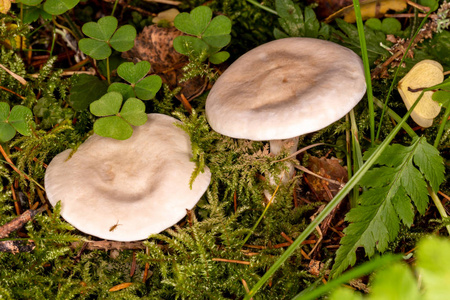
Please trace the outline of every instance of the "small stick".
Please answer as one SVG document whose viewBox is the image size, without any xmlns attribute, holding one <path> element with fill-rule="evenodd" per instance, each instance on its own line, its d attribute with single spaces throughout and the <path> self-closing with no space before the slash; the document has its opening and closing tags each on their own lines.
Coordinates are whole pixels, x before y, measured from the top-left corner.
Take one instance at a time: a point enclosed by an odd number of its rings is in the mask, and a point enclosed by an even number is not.
<svg viewBox="0 0 450 300">
<path fill-rule="evenodd" d="M 0 68 L 4 69 L 4 70 L 18 81 L 23 85 L 27 85 L 27 81 L 22 77 L 14 73 L 5 67 L 4 65 L 0 64 Z"/>
<path fill-rule="evenodd" d="M 186 98 L 183 93 L 180 94 L 181 100 L 181 102 L 184 107 L 189 113 L 190 114 L 192 114 L 192 107 Z"/>
<path fill-rule="evenodd" d="M 77 249 L 80 245 L 80 243 L 85 243 L 87 244 L 85 248 L 87 250 L 109 250 L 113 249 L 122 250 L 141 250 L 146 248 L 143 242 L 127 242 L 105 241 L 98 241 L 85 240 L 81 241 L 73 242 L 70 247 L 73 249 Z"/>
<path fill-rule="evenodd" d="M 8 237 L 10 233 L 14 232 L 22 227 L 36 215 L 40 213 L 46 209 L 46 206 L 40 208 L 36 210 L 30 209 L 26 211 L 18 217 L 0 227 L 0 239 Z"/>
<path fill-rule="evenodd" d="M 244 287 L 244 290 L 245 288 L 247 295 L 250 291 L 249 288 L 245 280 L 243 279 L 241 279 L 242 283 Z M 250 299 L 251 300 L 253 300 L 252 296 Z"/>
<path fill-rule="evenodd" d="M 213 261 L 225 262 L 241 264 L 248 265 L 250 265 L 250 262 L 237 260 L 233 260 L 218 258 L 212 258 Z"/>
<path fill-rule="evenodd" d="M 130 270 L 130 277 L 133 277 L 134 274 L 136 269 L 136 253 L 137 252 L 133 251 L 132 258 L 132 262 Z"/>
</svg>

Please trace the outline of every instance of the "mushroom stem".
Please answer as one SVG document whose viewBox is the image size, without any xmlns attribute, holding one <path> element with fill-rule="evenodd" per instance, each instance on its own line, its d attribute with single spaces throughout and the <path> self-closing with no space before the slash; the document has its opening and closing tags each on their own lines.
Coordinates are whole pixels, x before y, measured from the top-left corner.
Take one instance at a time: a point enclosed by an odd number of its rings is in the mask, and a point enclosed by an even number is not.
<svg viewBox="0 0 450 300">
<path fill-rule="evenodd" d="M 287 148 L 290 154 L 294 153 L 297 149 L 297 148 L 299 137 L 294 137 L 294 138 L 279 140 L 271 140 L 270 143 L 270 152 L 274 155 L 278 155 L 283 148 Z M 289 168 L 289 172 L 287 174 L 283 172 L 279 175 L 283 177 L 282 178 L 281 182 L 286 183 L 293 176 L 295 168 L 294 167 L 292 163 L 286 163 Z M 274 184 L 274 180 L 273 180 L 272 176 L 270 176 L 270 180 L 271 184 Z"/>
</svg>

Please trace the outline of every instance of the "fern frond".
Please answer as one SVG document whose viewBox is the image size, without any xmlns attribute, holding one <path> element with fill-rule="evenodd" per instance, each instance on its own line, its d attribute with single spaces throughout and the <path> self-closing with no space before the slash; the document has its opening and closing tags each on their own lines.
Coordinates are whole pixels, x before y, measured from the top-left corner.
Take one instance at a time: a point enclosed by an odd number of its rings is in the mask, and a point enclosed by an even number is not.
<svg viewBox="0 0 450 300">
<path fill-rule="evenodd" d="M 444 179 L 444 169 L 443 160 L 436 149 L 427 143 L 425 138 L 415 138 L 411 146 L 407 147 L 397 144 L 391 146 L 382 154 L 377 162 L 378 166 L 367 173 L 360 183 L 369 189 L 363 193 L 359 199 L 360 205 L 354 208 L 346 215 L 346 220 L 351 224 L 344 230 L 345 236 L 341 240 L 341 245 L 336 254 L 335 264 L 332 271 L 335 276 L 341 273 L 350 265 L 354 265 L 356 258 L 355 250 L 359 247 L 364 247 L 366 255 L 371 256 L 375 253 L 375 249 L 380 252 L 384 252 L 388 246 L 388 243 L 395 239 L 399 231 L 400 221 L 408 227 L 412 225 L 414 215 L 413 202 L 420 214 L 424 214 L 428 204 L 427 179 L 433 188 L 437 190 Z"/>
</svg>

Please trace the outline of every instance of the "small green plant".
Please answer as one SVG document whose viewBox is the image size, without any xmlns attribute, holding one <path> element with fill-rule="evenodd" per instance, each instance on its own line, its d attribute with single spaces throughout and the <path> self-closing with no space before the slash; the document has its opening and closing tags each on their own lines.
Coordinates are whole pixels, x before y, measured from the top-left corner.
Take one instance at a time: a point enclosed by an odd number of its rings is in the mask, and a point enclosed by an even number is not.
<svg viewBox="0 0 450 300">
<path fill-rule="evenodd" d="M 111 84 L 108 89 L 108 92 L 115 91 L 120 92 L 125 100 L 131 97 L 135 97 L 144 100 L 148 100 L 154 98 L 156 94 L 162 86 L 162 81 L 160 77 L 156 75 L 152 75 L 145 77 L 152 67 L 148 61 L 142 61 L 135 64 L 131 62 L 123 63 L 117 68 L 117 74 L 130 84 L 116 82 Z"/>
<path fill-rule="evenodd" d="M 100 60 L 108 58 L 112 53 L 111 47 L 116 50 L 122 52 L 130 50 L 134 45 L 134 40 L 136 37 L 136 29 L 130 25 L 125 25 L 118 28 L 118 20 L 112 16 L 107 16 L 98 20 L 98 22 L 89 22 L 83 25 L 82 30 L 85 35 L 90 38 L 84 38 L 79 41 L 79 47 L 81 51 L 95 59 Z"/>
<path fill-rule="evenodd" d="M 229 53 L 225 51 L 220 51 L 220 49 L 228 45 L 231 39 L 231 20 L 225 16 L 221 15 L 212 19 L 212 12 L 210 8 L 205 6 L 201 6 L 194 9 L 189 13 L 181 13 L 175 18 L 174 23 L 175 27 L 181 31 L 190 35 L 175 37 L 173 44 L 176 51 L 182 54 L 190 56 L 199 57 L 202 62 L 207 59 L 214 64 L 220 64 L 229 58 Z"/>
<path fill-rule="evenodd" d="M 43 5 L 43 7 L 44 11 L 52 15 L 58 15 L 62 14 L 75 7 L 80 1 L 81 0 L 47 0 Z M 44 1 L 42 0 L 18 0 L 17 3 L 22 3 L 28 6 L 38 6 Z"/>
<path fill-rule="evenodd" d="M 23 135 L 28 136 L 31 134 L 31 129 L 29 123 L 32 117 L 32 113 L 30 109 L 24 106 L 20 105 L 16 105 L 10 110 L 9 104 L 5 102 L 0 102 L 0 143 L 6 142 L 12 139 L 16 135 L 16 131 Z"/>
<path fill-rule="evenodd" d="M 320 23 L 311 7 L 306 7 L 303 13 L 297 4 L 296 6 L 291 0 L 276 0 L 276 11 L 279 17 L 278 21 L 282 29 L 274 28 L 274 37 L 278 39 L 289 37 L 307 37 L 328 39 L 330 35 L 331 27 L 324 23 Z"/>
<path fill-rule="evenodd" d="M 444 169 L 443 160 L 436 148 L 428 144 L 425 138 L 416 138 L 410 147 L 397 144 L 388 147 L 375 163 L 379 166 L 367 172 L 359 183 L 369 189 L 358 198 L 360 205 L 352 209 L 346 216 L 346 220 L 352 223 L 344 230 L 345 236 L 341 240 L 341 246 L 337 252 L 333 272 L 337 275 L 356 262 L 356 249 L 362 245 L 369 257 L 375 253 L 375 249 L 381 252 L 385 251 L 389 242 L 394 240 L 399 231 L 400 221 L 410 228 L 413 222 L 414 212 L 411 202 L 413 202 L 419 213 L 424 214 L 428 204 L 427 181 L 436 193 L 444 178 Z"/>
<path fill-rule="evenodd" d="M 131 125 L 138 126 L 145 124 L 147 120 L 147 116 L 145 113 L 145 105 L 141 100 L 134 98 L 127 99 L 122 107 L 123 98 L 121 94 L 113 91 L 106 94 L 99 99 L 90 104 L 90 110 L 95 116 L 102 117 L 94 123 L 94 132 L 102 136 L 109 137 L 120 140 L 128 139 L 132 135 L 133 131 Z"/>
</svg>

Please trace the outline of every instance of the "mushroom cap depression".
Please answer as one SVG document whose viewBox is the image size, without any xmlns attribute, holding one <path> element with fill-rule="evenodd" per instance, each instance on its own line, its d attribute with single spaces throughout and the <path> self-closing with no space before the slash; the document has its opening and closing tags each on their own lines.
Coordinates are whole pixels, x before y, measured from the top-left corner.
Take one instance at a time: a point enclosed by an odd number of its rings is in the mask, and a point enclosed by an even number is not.
<svg viewBox="0 0 450 300">
<path fill-rule="evenodd" d="M 186 215 L 186 209 L 192 209 L 208 187 L 211 175 L 208 168 L 195 179 L 191 190 L 189 186 L 190 178 L 196 164 L 190 161 L 192 154 L 190 138 L 183 130 L 173 124 L 179 120 L 161 114 L 149 114 L 147 123 L 134 129 L 132 137 L 123 141 L 93 135 L 79 147 L 70 159 L 71 148 L 57 155 L 50 163 L 45 174 L 45 188 L 50 203 L 54 205 L 61 200 L 61 214 L 65 220 L 81 231 L 105 239 L 120 241 L 130 241 L 146 239 L 150 234 L 158 233 L 175 224 Z"/>
<path fill-rule="evenodd" d="M 334 43 L 322 40 L 309 38 L 286 38 L 267 43 L 251 50 L 236 60 L 218 79 L 209 93 L 206 103 L 206 114 L 209 123 L 214 130 L 229 137 L 256 140 L 270 140 L 291 138 L 321 129 L 338 120 L 346 114 L 361 100 L 366 90 L 363 64 L 359 56 L 349 49 Z"/>
</svg>

